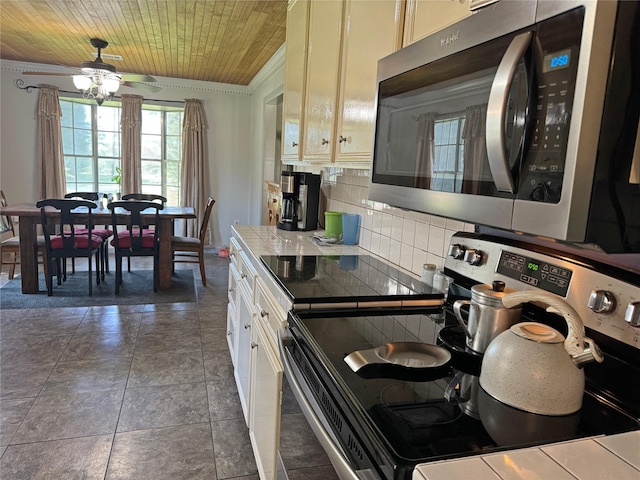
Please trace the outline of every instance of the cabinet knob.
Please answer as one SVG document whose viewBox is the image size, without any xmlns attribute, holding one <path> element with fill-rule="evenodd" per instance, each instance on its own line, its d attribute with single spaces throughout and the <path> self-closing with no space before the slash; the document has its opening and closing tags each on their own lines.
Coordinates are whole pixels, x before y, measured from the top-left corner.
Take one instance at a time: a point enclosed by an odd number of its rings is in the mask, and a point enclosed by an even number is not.
<svg viewBox="0 0 640 480">
<path fill-rule="evenodd" d="M 234 292 L 234 288 L 229 288 L 229 290 L 227 290 L 231 293 Z"/>
<path fill-rule="evenodd" d="M 247 278 L 247 275 L 244 273 L 242 273 L 241 276 L 242 279 Z"/>
<path fill-rule="evenodd" d="M 294 141 L 293 143 L 292 141 L 292 147 L 297 147 L 298 145 L 298 143 Z"/>
<path fill-rule="evenodd" d="M 341 135 L 339 137 L 339 143 L 347 142 L 347 138 Z"/>
<path fill-rule="evenodd" d="M 261 310 L 260 314 L 262 318 L 267 317 L 269 316 L 269 313 L 267 311 L 263 310 Z"/>
<path fill-rule="evenodd" d="M 258 344 L 254 342 L 251 343 L 251 348 L 254 349 L 258 346 Z"/>
<path fill-rule="evenodd" d="M 329 144 L 329 140 L 328 140 L 324 138 L 322 140 L 322 145 L 326 145 Z"/>
<path fill-rule="evenodd" d="M 244 324 L 244 328 L 246 329 L 250 329 L 251 327 L 251 325 L 247 323 L 248 324 Z"/>
<path fill-rule="evenodd" d="M 227 336 L 231 336 L 232 334 L 231 330 L 230 332 L 229 330 L 227 333 Z"/>
</svg>

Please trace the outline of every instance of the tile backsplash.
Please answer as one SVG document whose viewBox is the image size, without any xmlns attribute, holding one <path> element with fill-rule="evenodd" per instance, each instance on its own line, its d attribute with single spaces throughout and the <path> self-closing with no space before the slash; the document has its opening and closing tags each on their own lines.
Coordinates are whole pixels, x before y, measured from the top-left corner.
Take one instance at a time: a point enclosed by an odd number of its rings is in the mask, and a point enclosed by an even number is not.
<svg viewBox="0 0 640 480">
<path fill-rule="evenodd" d="M 369 170 L 334 168 L 323 168 L 322 173 L 322 193 L 325 210 L 339 211 L 360 214 L 361 218 L 359 246 L 415 274 L 420 275 L 424 263 L 435 263 L 439 268 L 443 266 L 451 235 L 458 231 L 474 231 L 474 224 L 449 219 L 393 207 L 383 203 L 368 200 Z"/>
</svg>

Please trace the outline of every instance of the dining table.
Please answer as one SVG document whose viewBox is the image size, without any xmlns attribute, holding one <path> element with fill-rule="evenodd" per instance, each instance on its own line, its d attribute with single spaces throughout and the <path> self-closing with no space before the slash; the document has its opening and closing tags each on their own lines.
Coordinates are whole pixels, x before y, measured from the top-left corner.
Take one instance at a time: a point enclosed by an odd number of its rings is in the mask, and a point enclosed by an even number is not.
<svg viewBox="0 0 640 480">
<path fill-rule="evenodd" d="M 36 229 L 41 223 L 41 210 L 33 204 L 27 203 L 20 203 L 0 208 L 0 215 L 19 217 L 20 260 L 22 294 L 39 293 L 38 264 L 37 260 Z M 158 272 L 159 290 L 167 290 L 171 288 L 173 267 L 171 244 L 174 220 L 181 219 L 196 219 L 194 206 L 167 206 L 159 211 L 158 224 L 154 227 L 158 229 L 159 247 L 159 253 Z M 94 225 L 112 225 L 111 211 L 99 205 L 92 212 L 92 221 Z M 152 225 L 155 221 L 155 210 L 150 209 L 148 215 L 143 212 L 142 217 Z M 117 224 L 126 224 L 128 213 L 120 213 L 116 213 Z M 55 210 L 51 210 L 50 215 L 53 217 L 60 214 Z"/>
</svg>

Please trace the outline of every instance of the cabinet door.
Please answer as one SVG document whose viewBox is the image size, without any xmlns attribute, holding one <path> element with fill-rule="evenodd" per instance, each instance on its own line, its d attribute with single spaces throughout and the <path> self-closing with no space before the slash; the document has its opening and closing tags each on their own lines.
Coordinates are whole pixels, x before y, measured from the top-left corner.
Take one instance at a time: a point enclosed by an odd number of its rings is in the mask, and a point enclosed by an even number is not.
<svg viewBox="0 0 640 480">
<path fill-rule="evenodd" d="M 280 423 L 280 410 L 283 368 L 278 356 L 273 350 L 262 324 L 258 320 L 252 331 L 253 340 L 252 347 L 252 365 L 251 408 L 249 428 L 251 441 L 258 470 L 261 479 L 276 479 L 277 454 L 279 449 Z"/>
<path fill-rule="evenodd" d="M 462 19 L 470 15 L 469 0 L 407 0 L 405 20 L 404 37 L 403 45 L 405 46 L 414 42 Z"/>
<path fill-rule="evenodd" d="M 338 112 L 336 138 L 336 161 L 358 161 L 370 163 L 374 130 L 377 65 L 379 59 L 397 50 L 401 44 L 403 12 L 403 0 L 382 0 L 371 2 L 352 0 L 346 0 L 345 8 L 339 108 Z"/>
<path fill-rule="evenodd" d="M 252 296 L 243 282 L 239 282 L 238 286 L 240 293 L 237 306 L 237 323 L 234 337 L 235 345 L 235 349 L 234 375 L 245 420 L 249 426 L 250 402 L 250 380 L 251 358 L 251 329 L 253 328 L 255 313 L 253 305 Z"/>
<path fill-rule="evenodd" d="M 305 116 L 305 122 L 303 143 L 304 155 L 303 160 L 311 161 L 330 162 L 333 148 L 333 133 L 335 129 L 335 113 L 338 87 L 339 59 L 341 44 L 343 5 L 343 0 L 324 0 L 310 2 L 310 19 L 309 28 L 305 100 L 304 104 Z"/>
<path fill-rule="evenodd" d="M 307 56 L 307 32 L 309 17 L 309 0 L 295 0 L 289 4 L 287 17 L 286 34 L 285 79 L 283 106 L 283 129 L 282 158 L 283 162 L 290 160 L 299 161 L 302 151 L 300 146 L 304 122 L 302 114 L 304 93 L 306 54 Z"/>
<path fill-rule="evenodd" d="M 231 357 L 233 366 L 235 366 L 235 348 L 234 335 L 237 328 L 236 313 L 236 309 L 233 303 L 228 303 L 227 310 L 227 342 Z"/>
</svg>

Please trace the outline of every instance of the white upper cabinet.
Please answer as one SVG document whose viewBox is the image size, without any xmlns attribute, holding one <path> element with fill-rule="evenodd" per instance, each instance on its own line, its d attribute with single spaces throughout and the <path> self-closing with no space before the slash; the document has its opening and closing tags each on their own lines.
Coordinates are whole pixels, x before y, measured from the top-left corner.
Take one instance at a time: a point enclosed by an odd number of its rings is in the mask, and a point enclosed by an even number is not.
<svg viewBox="0 0 640 480">
<path fill-rule="evenodd" d="M 283 107 L 283 128 L 282 157 L 284 161 L 291 160 L 295 161 L 300 160 L 302 151 L 301 147 L 303 123 L 303 105 L 307 48 L 307 33 L 309 17 L 309 2 L 305 0 L 295 0 L 289 3 L 287 16 L 286 35 L 285 80 Z"/>
<path fill-rule="evenodd" d="M 407 0 L 406 8 L 404 34 L 403 46 L 406 46 L 464 18 L 471 15 L 469 4 L 469 0 Z"/>
<path fill-rule="evenodd" d="M 401 45 L 404 14 L 404 0 L 297 0 L 290 7 L 287 28 L 299 32 L 306 29 L 306 45 L 306 62 L 299 62 L 299 55 L 290 59 L 290 49 L 295 53 L 299 50 L 289 45 L 289 31 L 287 39 L 287 54 L 285 75 L 283 163 L 288 164 L 312 163 L 325 165 L 352 162 L 355 167 L 368 168 L 371 156 L 374 126 L 377 64 L 378 60 L 398 49 Z M 302 117 L 296 120 L 297 98 L 299 75 L 304 75 Z M 294 21 L 301 25 L 307 17 L 300 13 L 304 10 L 303 3 L 308 10 L 308 21 L 304 27 L 291 25 Z M 296 127 L 302 128 L 301 142 L 295 142 Z M 298 151 L 291 150 L 294 142 L 298 143 Z M 291 100 L 294 104 L 286 105 Z"/>
<path fill-rule="evenodd" d="M 340 50 L 342 34 L 343 1 L 329 0 L 321 1 L 315 0 L 310 2 L 310 18 L 308 34 L 308 46 L 305 99 L 304 107 L 305 117 L 303 143 L 304 151 L 303 160 L 314 162 L 330 162 L 334 141 L 336 100 L 338 91 Z"/>
<path fill-rule="evenodd" d="M 345 0 L 345 8 L 340 82 L 335 151 L 335 162 L 353 161 L 370 163 L 374 132 L 377 66 L 377 61 L 400 48 L 403 16 L 403 2 L 392 0 L 371 1 Z"/>
</svg>

